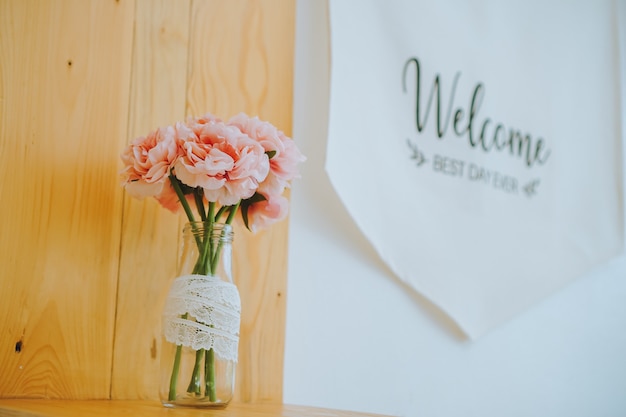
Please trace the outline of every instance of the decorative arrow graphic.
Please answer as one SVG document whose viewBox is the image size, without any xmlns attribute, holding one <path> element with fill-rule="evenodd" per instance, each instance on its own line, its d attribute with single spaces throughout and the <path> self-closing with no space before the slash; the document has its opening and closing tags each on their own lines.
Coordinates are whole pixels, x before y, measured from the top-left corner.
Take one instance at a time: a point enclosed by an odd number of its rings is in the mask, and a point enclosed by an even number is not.
<svg viewBox="0 0 626 417">
<path fill-rule="evenodd" d="M 539 185 L 540 181 L 539 179 L 535 179 L 530 181 L 530 182 L 523 186 L 523 189 L 526 194 L 528 198 L 535 196 L 537 192 L 537 188 Z"/>
<path fill-rule="evenodd" d="M 410 141 L 410 139 L 407 139 L 407 144 L 410 149 L 411 149 L 412 153 L 410 157 L 411 159 L 415 161 L 417 167 L 418 166 L 419 167 L 428 161 L 425 157 L 423 153 L 419 150 L 417 146 Z"/>
</svg>

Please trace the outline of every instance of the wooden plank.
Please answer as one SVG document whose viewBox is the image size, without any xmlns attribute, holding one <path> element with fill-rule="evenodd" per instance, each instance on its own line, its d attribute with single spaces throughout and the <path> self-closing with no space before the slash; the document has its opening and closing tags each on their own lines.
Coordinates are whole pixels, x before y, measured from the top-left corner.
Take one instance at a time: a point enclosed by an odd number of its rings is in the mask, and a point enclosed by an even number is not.
<svg viewBox="0 0 626 417">
<path fill-rule="evenodd" d="M 0 5 L 0 249 L 1 278 L 0 289 L 0 396 L 67 398 L 105 398 L 109 396 L 122 195 L 119 185 L 117 156 L 126 136 L 133 12 L 133 3 L 126 1 L 69 1 L 1 0 Z"/>
<path fill-rule="evenodd" d="M 275 404 L 248 404 L 234 403 L 229 405 L 226 409 L 218 410 L 180 409 L 173 410 L 165 408 L 156 402 L 142 401 L 62 401 L 24 400 L 0 400 L 0 415 L 10 417 L 107 417 L 117 415 L 140 417 L 170 416 L 175 413 L 177 417 L 193 417 L 206 416 L 229 417 L 373 417 L 377 415 L 311 407 Z"/>
<path fill-rule="evenodd" d="M 164 299 L 170 282 L 176 275 L 177 248 L 180 231 L 179 217 L 162 208 L 154 199 L 139 200 L 126 196 L 124 205 L 116 327 L 111 393 L 112 399 L 127 399 L 158 398 L 161 341 L 160 316 Z M 186 0 L 137 0 L 134 38 L 128 139 L 146 135 L 157 127 L 171 124 L 184 119 L 187 76 L 187 64 L 190 2 Z"/>
<path fill-rule="evenodd" d="M 187 114 L 197 115 L 209 111 L 227 117 L 241 110 L 262 117 L 290 134 L 293 57 L 294 1 L 195 1 L 192 25 L 193 55 L 186 78 L 187 31 L 189 2 L 138 0 L 130 110 L 128 98 L 134 3 L 129 1 L 89 2 L 70 0 L 48 2 L 0 0 L 0 187 L 1 207 L 0 262 L 3 266 L 0 297 L 0 314 L 7 319 L 0 328 L 0 396 L 71 398 L 106 398 L 110 394 L 115 398 L 155 398 L 158 385 L 159 307 L 174 269 L 180 221 L 150 201 L 125 200 L 123 226 L 119 223 L 122 191 L 118 184 L 119 152 L 131 138 L 182 118 L 185 106 L 184 87 L 189 81 Z M 252 237 L 238 227 L 235 248 L 235 274 L 244 305 L 237 399 L 281 402 L 285 310 L 287 221 L 270 230 Z M 111 363 L 117 266 L 119 271 L 114 359 Z M 120 226 L 122 237 L 118 264 Z"/>
<path fill-rule="evenodd" d="M 188 84 L 188 114 L 195 115 L 212 112 L 226 119 L 242 111 L 269 121 L 287 134 L 291 134 L 295 4 L 293 0 L 208 0 L 193 2 L 190 43 L 190 76 Z M 237 373 L 235 401 L 251 402 L 264 401 L 282 402 L 282 390 L 286 296 L 288 222 L 283 222 L 254 236 L 241 227 L 235 227 L 234 255 L 234 278 L 240 291 L 242 302 L 242 322 Z"/>
</svg>

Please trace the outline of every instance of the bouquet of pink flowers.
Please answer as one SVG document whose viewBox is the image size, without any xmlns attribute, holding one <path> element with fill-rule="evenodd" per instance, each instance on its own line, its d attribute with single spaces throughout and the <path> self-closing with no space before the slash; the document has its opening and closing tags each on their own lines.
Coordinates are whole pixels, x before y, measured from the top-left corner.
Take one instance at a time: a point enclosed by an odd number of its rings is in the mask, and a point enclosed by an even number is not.
<svg viewBox="0 0 626 417">
<path fill-rule="evenodd" d="M 226 223 L 230 223 L 239 209 L 245 227 L 254 232 L 285 218 L 288 208 L 288 200 L 282 195 L 291 180 L 298 177 L 297 165 L 305 160 L 292 139 L 268 122 L 240 113 L 226 122 L 210 114 L 197 118 L 191 118 L 185 123 L 179 122 L 172 126 L 161 127 L 146 136 L 135 139 L 124 151 L 121 156 L 124 166 L 122 173 L 124 186 L 130 195 L 138 198 L 153 197 L 166 209 L 176 213 L 183 208 L 190 222 L 197 221 L 190 206 L 194 204 L 202 221 L 218 221 L 227 214 Z"/>
<path fill-rule="evenodd" d="M 239 212 L 246 227 L 253 232 L 266 227 L 284 218 L 287 213 L 288 201 L 283 195 L 291 180 L 298 177 L 297 165 L 305 160 L 293 141 L 271 124 L 241 113 L 225 122 L 210 114 L 157 129 L 146 136 L 135 139 L 120 155 L 125 166 L 122 171 L 123 185 L 129 194 L 136 197 L 153 197 L 165 208 L 175 213 L 183 208 L 192 228 L 198 227 L 198 220 L 208 225 L 206 230 L 213 230 L 213 224 L 220 222 L 230 224 Z M 196 351 L 195 365 L 187 393 L 207 399 L 212 402 L 216 401 L 214 361 L 214 350 L 207 347 Z M 191 274 L 215 276 L 221 247 L 213 244 L 210 236 L 195 237 L 199 255 Z M 177 345 L 172 374 L 169 384 L 168 401 L 175 401 L 179 366 L 181 361 L 181 345 Z M 205 381 L 201 380 L 201 360 L 206 362 Z M 199 320 L 184 312 L 182 319 Z M 202 395 L 203 384 L 206 388 Z"/>
</svg>

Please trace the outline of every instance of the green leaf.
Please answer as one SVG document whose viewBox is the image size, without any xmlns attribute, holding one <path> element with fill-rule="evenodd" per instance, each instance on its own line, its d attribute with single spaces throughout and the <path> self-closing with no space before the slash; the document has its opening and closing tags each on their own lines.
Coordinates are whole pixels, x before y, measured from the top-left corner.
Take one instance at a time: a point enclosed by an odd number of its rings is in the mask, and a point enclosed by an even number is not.
<svg viewBox="0 0 626 417">
<path fill-rule="evenodd" d="M 242 205 L 243 204 L 251 205 L 266 200 L 266 197 L 262 194 L 255 192 L 255 194 L 249 198 L 245 200 L 242 201 Z"/>
<path fill-rule="evenodd" d="M 246 228 L 250 231 L 248 220 L 248 210 L 250 206 L 251 205 L 243 205 L 242 203 L 241 208 L 241 213 L 242 219 Z"/>
<path fill-rule="evenodd" d="M 268 156 L 270 160 L 271 159 L 275 156 L 277 152 L 276 150 L 271 150 L 273 151 L 267 151 L 265 152 Z"/>
<path fill-rule="evenodd" d="M 195 188 L 189 186 L 183 183 L 179 180 L 177 179 L 181 187 L 181 189 L 185 195 L 192 194 L 194 193 L 195 189 Z"/>
<path fill-rule="evenodd" d="M 256 191 L 254 195 L 247 199 L 242 201 L 240 205 L 241 209 L 241 214 L 244 224 L 248 230 L 250 230 L 249 226 L 248 211 L 251 206 L 256 203 L 266 200 L 266 197 L 262 194 L 261 194 Z"/>
</svg>

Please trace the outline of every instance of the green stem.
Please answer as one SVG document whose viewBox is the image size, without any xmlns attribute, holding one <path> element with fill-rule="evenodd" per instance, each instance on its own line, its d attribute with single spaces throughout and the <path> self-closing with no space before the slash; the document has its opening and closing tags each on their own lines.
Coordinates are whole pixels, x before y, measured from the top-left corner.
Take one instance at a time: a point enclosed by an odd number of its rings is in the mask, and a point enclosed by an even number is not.
<svg viewBox="0 0 626 417">
<path fill-rule="evenodd" d="M 218 222 L 221 217 L 226 210 L 229 209 L 230 206 L 222 206 L 215 215 L 215 219 L 214 217 L 215 222 Z"/>
<path fill-rule="evenodd" d="M 204 244 L 201 253 L 199 254 L 201 261 L 201 275 L 208 275 L 211 271 L 209 270 L 210 266 L 209 261 L 211 257 L 212 245 L 212 236 L 211 238 L 212 231 L 212 227 L 204 228 L 204 233 L 203 240 Z"/>
<path fill-rule="evenodd" d="M 211 262 L 212 256 L 214 250 L 213 245 L 213 230 L 215 221 L 214 218 L 215 206 L 215 202 L 209 202 L 208 213 L 208 220 L 209 224 L 208 233 L 207 240 L 208 238 L 208 254 L 206 254 L 205 260 L 209 269 L 206 274 L 215 275 L 215 270 Z"/>
<path fill-rule="evenodd" d="M 190 222 L 194 222 L 195 220 L 194 216 L 181 188 L 179 180 L 174 176 L 173 172 L 170 172 L 169 178 L 172 185 L 182 206 Z"/>
<path fill-rule="evenodd" d="M 209 202 L 209 219 L 207 219 L 201 197 L 198 192 L 194 192 L 196 199 L 196 203 L 200 212 L 204 222 L 209 222 L 208 227 L 203 227 L 203 235 L 198 247 L 198 259 L 194 268 L 194 273 L 199 273 L 205 275 L 208 273 L 209 263 L 212 242 L 212 213 L 215 203 Z M 196 351 L 195 362 L 187 392 L 194 393 L 199 396 L 202 394 L 202 379 L 201 375 L 202 363 L 204 356 L 205 349 L 200 349 Z M 204 379 L 206 380 L 206 373 Z"/>
<path fill-rule="evenodd" d="M 209 398 L 210 402 L 215 402 L 217 398 L 216 394 L 215 375 L 215 366 L 214 349 L 212 348 L 204 352 L 206 353 L 205 362 L 205 374 L 206 384 L 205 391 Z"/>
<path fill-rule="evenodd" d="M 200 374 L 201 363 L 204 356 L 204 349 L 199 349 L 196 353 L 196 357 L 191 380 L 187 389 L 187 392 L 191 393 L 195 393 L 197 396 L 201 395 L 202 390 L 202 386 Z"/>
<path fill-rule="evenodd" d="M 207 220 L 207 216 L 204 209 L 203 197 L 201 188 L 196 188 L 194 191 L 194 197 L 197 209 L 203 222 Z"/>
<path fill-rule="evenodd" d="M 197 234 L 195 223 L 195 218 L 187 201 L 181 187 L 180 182 L 175 176 L 172 169 L 169 178 L 171 183 L 184 210 L 189 222 L 194 230 L 194 236 L 199 250 L 201 251 L 202 242 L 200 238 Z M 202 216 L 204 210 L 200 210 Z"/>
<path fill-rule="evenodd" d="M 206 353 L 205 358 L 205 383 L 206 381 L 205 393 L 211 402 L 215 402 L 217 397 L 216 393 L 215 370 L 215 356 L 214 349 L 210 348 Z M 215 274 L 219 260 L 222 245 L 222 241 L 220 237 L 217 248 L 213 252 L 213 244 L 211 238 L 211 252 L 210 265 L 211 275 Z M 239 207 L 239 202 L 235 205 L 230 207 L 230 211 L 225 223 L 229 225 L 231 224 Z M 222 210 L 221 208 L 217 215 L 221 215 Z"/>
<path fill-rule="evenodd" d="M 209 202 L 208 213 L 207 217 L 209 222 L 211 223 L 211 227 L 213 223 L 217 222 L 217 220 L 218 219 L 214 218 L 215 204 L 215 202 Z"/>
<path fill-rule="evenodd" d="M 182 353 L 182 345 L 177 345 L 169 388 L 168 401 L 175 401 L 176 397 L 176 387 L 177 389 L 179 371 Z M 179 180 L 178 180 L 171 170 L 169 178 L 172 185 L 191 225 L 195 228 L 194 224 L 195 220 L 194 216 L 182 190 Z M 194 232 L 195 239 L 199 249 L 203 246 L 199 236 Z M 200 198 L 200 205 L 198 207 L 201 217 L 205 216 L 202 201 Z M 181 318 L 185 319 L 189 316 L 186 312 Z M 199 272 L 195 270 L 200 266 L 196 264 L 194 268 L 194 273 Z M 196 197 L 196 203 L 198 206 L 198 200 Z M 194 191 L 194 195 L 198 195 Z M 194 374 L 196 373 L 194 369 Z"/>
<path fill-rule="evenodd" d="M 231 206 L 231 208 L 228 217 L 227 216 L 226 224 L 231 224 L 238 209 L 240 205 L 240 202 L 239 202 L 235 205 Z"/>
<path fill-rule="evenodd" d="M 172 373 L 170 380 L 168 399 L 170 401 L 174 401 L 176 398 L 176 388 L 177 384 L 180 365 L 182 346 L 177 344 L 176 351 L 173 368 Z"/>
<path fill-rule="evenodd" d="M 180 366 L 182 346 L 177 344 L 172 374 L 170 380 L 170 384 L 168 398 L 169 401 L 174 401 L 176 398 L 176 389 L 179 371 Z M 183 320 L 187 318 L 187 312 L 182 316 Z"/>
<path fill-rule="evenodd" d="M 222 244 L 222 242 L 220 238 L 217 248 L 210 261 L 211 265 L 211 269 L 214 274 L 219 260 Z M 232 222 L 239 207 L 240 203 L 235 204 L 237 205 L 230 206 L 230 210 L 229 214 L 225 223 L 226 224 L 230 225 Z"/>
</svg>

